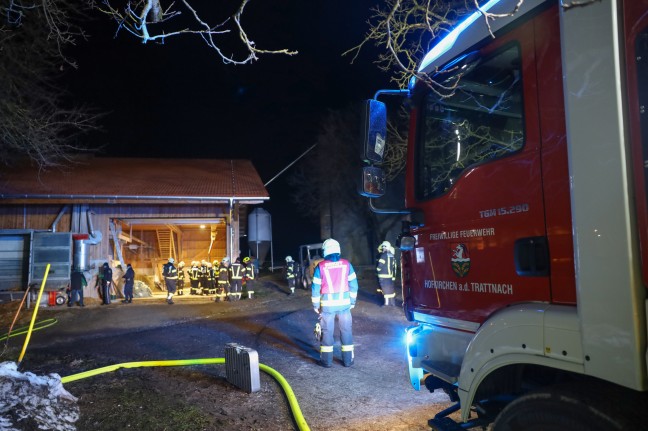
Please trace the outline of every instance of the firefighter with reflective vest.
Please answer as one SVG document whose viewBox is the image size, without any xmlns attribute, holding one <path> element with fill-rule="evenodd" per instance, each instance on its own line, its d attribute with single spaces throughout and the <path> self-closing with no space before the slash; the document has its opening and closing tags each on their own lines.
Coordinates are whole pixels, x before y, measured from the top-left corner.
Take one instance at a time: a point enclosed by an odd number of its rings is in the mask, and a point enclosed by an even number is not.
<svg viewBox="0 0 648 431">
<path fill-rule="evenodd" d="M 197 295 L 199 292 L 199 284 L 200 270 L 200 266 L 198 261 L 192 261 L 191 265 L 192 265 L 189 271 L 189 275 L 190 283 L 191 287 L 190 292 L 191 295 Z"/>
<path fill-rule="evenodd" d="M 167 304 L 174 304 L 172 299 L 176 291 L 177 282 L 178 276 L 178 271 L 174 264 L 174 260 L 171 256 L 163 267 L 163 274 L 167 291 Z"/>
<path fill-rule="evenodd" d="M 207 261 L 203 259 L 200 263 L 200 269 L 199 280 L 201 289 L 200 293 L 204 295 L 208 294 L 209 288 L 209 269 L 207 263 Z"/>
<path fill-rule="evenodd" d="M 225 257 L 222 261 L 219 268 L 218 277 L 218 284 L 216 292 L 216 296 L 215 301 L 218 302 L 229 300 L 230 295 L 229 288 L 229 279 L 230 275 L 229 266 L 229 258 Z"/>
<path fill-rule="evenodd" d="M 177 290 L 177 294 L 180 296 L 184 294 L 185 276 L 185 270 L 184 272 L 185 263 L 186 262 L 182 261 L 178 263 L 178 273 Z"/>
<path fill-rule="evenodd" d="M 242 286 L 244 274 L 244 268 L 241 263 L 240 258 L 236 258 L 235 262 L 231 264 L 230 269 L 230 276 L 231 280 L 230 285 L 230 291 L 231 293 L 230 300 L 237 301 L 241 299 L 242 291 Z"/>
<path fill-rule="evenodd" d="M 333 353 L 335 322 L 337 317 L 340 333 L 342 358 L 344 366 L 348 367 L 354 364 L 354 346 L 353 342 L 351 309 L 355 307 L 358 291 L 358 284 L 354 268 L 349 261 L 340 257 L 341 252 L 339 243 L 333 239 L 327 239 L 323 244 L 322 248 L 324 260 L 318 263 L 315 268 L 311 287 L 312 293 L 312 306 L 314 310 L 320 317 L 321 333 L 320 362 L 323 367 L 331 367 L 333 359 Z"/>
<path fill-rule="evenodd" d="M 251 261 L 250 257 L 243 257 L 244 273 L 244 277 L 247 291 L 248 295 L 248 299 L 252 299 L 253 297 L 255 286 L 255 267 Z"/>
<path fill-rule="evenodd" d="M 294 295 L 296 283 L 297 270 L 296 263 L 290 255 L 285 258 L 286 264 L 285 271 L 285 275 L 288 285 L 290 289 L 290 295 Z"/>
<path fill-rule="evenodd" d="M 210 287 L 209 294 L 212 295 L 216 295 L 217 291 L 217 283 L 219 275 L 220 267 L 220 261 L 216 258 L 212 263 L 211 271 L 212 275 L 212 284 L 211 282 Z"/>
<path fill-rule="evenodd" d="M 379 288 L 377 290 L 378 294 L 383 296 L 384 301 L 384 306 L 396 306 L 395 299 L 395 287 L 396 263 L 394 255 L 394 250 L 389 241 L 384 241 L 377 247 L 380 254 L 378 258 L 376 269 L 379 284 Z"/>
</svg>

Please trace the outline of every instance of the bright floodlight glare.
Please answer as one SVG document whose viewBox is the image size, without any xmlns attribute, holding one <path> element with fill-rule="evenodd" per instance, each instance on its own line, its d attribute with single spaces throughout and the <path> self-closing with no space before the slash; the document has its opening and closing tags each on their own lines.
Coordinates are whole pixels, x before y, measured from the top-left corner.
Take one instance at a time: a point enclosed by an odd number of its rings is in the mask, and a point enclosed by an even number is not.
<svg viewBox="0 0 648 431">
<path fill-rule="evenodd" d="M 482 15 L 481 11 L 477 10 L 456 27 L 444 38 L 427 53 L 422 62 L 418 70 L 420 72 L 422 71 L 434 61 L 449 50 L 456 42 L 460 34 Z M 480 8 L 486 12 L 501 0 L 490 0 Z"/>
</svg>

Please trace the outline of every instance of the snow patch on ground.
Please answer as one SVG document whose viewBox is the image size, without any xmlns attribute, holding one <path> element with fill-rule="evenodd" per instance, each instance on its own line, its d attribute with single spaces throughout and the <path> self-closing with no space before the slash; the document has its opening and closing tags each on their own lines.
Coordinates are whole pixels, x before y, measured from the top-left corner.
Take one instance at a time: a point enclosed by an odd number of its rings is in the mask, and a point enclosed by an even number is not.
<svg viewBox="0 0 648 431">
<path fill-rule="evenodd" d="M 38 376 L 30 372 L 22 373 L 18 371 L 16 362 L 2 362 L 0 366 L 0 431 L 19 431 L 29 429 L 65 431 L 76 431 L 75 423 L 79 418 L 79 409 L 76 398 L 63 388 L 60 375 L 54 373 L 47 376 Z"/>
</svg>

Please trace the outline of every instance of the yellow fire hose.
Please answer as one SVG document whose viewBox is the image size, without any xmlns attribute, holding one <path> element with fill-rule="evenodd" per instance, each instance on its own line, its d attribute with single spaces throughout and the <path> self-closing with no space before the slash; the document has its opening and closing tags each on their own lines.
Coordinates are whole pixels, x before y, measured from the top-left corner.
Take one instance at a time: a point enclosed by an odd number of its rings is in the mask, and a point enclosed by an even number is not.
<svg viewBox="0 0 648 431">
<path fill-rule="evenodd" d="M 177 366 L 198 365 L 221 364 L 225 364 L 225 358 L 204 358 L 200 359 L 176 360 L 164 360 L 131 362 L 116 364 L 60 378 L 63 384 L 93 376 L 114 371 L 121 368 L 153 367 L 164 366 Z M 292 389 L 286 380 L 279 372 L 268 366 L 260 363 L 259 369 L 274 378 L 282 388 L 288 400 L 295 423 L 300 431 L 309 431 L 309 428 L 304 418 L 294 393 Z M 18 361 L 19 364 L 24 356 L 32 332 L 36 326 L 36 330 L 42 329 L 51 326 L 58 321 L 55 319 L 49 319 L 39 322 L 37 326 L 35 325 L 35 321 L 42 294 L 50 267 L 49 263 L 46 268 L 44 277 L 30 324 L 28 328 L 19 328 L 13 333 L 8 333 L 0 337 L 0 341 L 15 336 L 27 333 L 24 345 Z"/>
<path fill-rule="evenodd" d="M 101 374 L 115 371 L 121 368 L 153 367 L 176 366 L 200 365 L 217 364 L 225 364 L 225 358 L 203 358 L 201 359 L 175 360 L 162 360 L 131 362 L 116 364 L 79 373 L 61 378 L 61 382 L 64 384 L 89 377 Z M 305 420 L 293 391 L 289 384 L 281 374 L 269 366 L 260 363 L 259 368 L 272 377 L 278 382 L 284 391 L 289 403 L 293 417 L 300 431 L 307 431 L 309 428 Z"/>
</svg>

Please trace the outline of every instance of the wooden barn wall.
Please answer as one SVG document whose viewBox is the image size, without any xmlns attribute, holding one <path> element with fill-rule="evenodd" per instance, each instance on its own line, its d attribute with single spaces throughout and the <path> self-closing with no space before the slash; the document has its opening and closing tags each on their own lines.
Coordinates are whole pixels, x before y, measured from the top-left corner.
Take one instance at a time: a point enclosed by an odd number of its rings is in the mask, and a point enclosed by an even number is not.
<svg viewBox="0 0 648 431">
<path fill-rule="evenodd" d="M 88 263 L 96 268 L 101 266 L 104 262 L 113 262 L 117 257 L 113 248 L 112 239 L 109 223 L 112 218 L 211 218 L 220 217 L 229 218 L 229 205 L 203 204 L 179 205 L 158 205 L 92 204 L 76 205 L 78 220 L 73 220 L 73 205 L 55 204 L 48 205 L 38 204 L 7 204 L 0 206 L 0 229 L 21 229 L 50 230 L 59 215 L 63 212 L 56 225 L 56 232 L 79 232 L 84 233 L 88 231 L 85 214 L 90 209 L 93 230 L 101 233 L 102 239 L 98 244 L 88 246 Z M 229 253 L 230 245 L 228 236 L 229 226 L 220 225 L 214 249 L 210 255 L 212 259 L 221 259 L 227 254 L 234 254 L 233 258 L 238 257 L 240 248 L 239 237 L 241 231 L 245 232 L 245 227 L 239 228 L 237 210 L 246 211 L 247 207 L 235 204 L 232 229 L 231 248 L 235 253 Z M 139 250 L 140 255 L 127 251 L 122 253 L 126 264 L 130 259 L 135 262 L 151 260 L 155 256 L 156 250 Z M 191 246 L 182 253 L 190 258 L 197 255 L 209 257 L 199 249 L 207 250 L 209 244 Z M 187 240 L 192 242 L 192 233 L 186 232 Z M 82 227 L 73 230 L 73 224 Z"/>
</svg>

